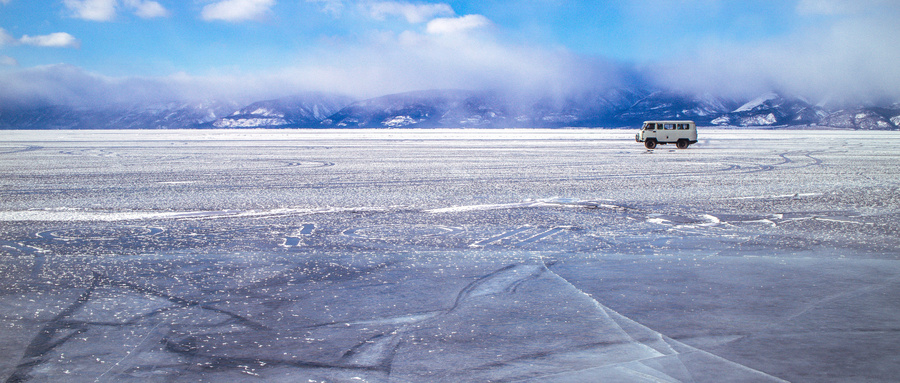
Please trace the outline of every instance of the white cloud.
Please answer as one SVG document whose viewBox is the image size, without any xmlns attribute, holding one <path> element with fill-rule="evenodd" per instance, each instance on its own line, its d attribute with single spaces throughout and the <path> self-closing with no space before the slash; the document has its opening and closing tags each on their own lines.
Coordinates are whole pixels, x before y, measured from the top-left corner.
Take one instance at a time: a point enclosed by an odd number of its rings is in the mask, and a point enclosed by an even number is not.
<svg viewBox="0 0 900 383">
<path fill-rule="evenodd" d="M 167 17 L 169 15 L 169 11 L 156 1 L 136 0 L 124 0 L 125 5 L 133 9 L 134 12 L 138 17 L 145 18 Z"/>
<path fill-rule="evenodd" d="M 490 20 L 481 15 L 467 15 L 462 17 L 452 18 L 438 18 L 431 21 L 427 24 L 426 31 L 432 34 L 444 34 L 459 33 L 475 29 L 480 29 L 491 25 Z"/>
<path fill-rule="evenodd" d="M 263 18 L 271 12 L 271 7 L 275 5 L 275 0 L 224 0 L 203 7 L 201 15 L 204 20 L 209 21 L 218 20 L 230 22 L 237 22 L 255 20 L 259 20 Z"/>
<path fill-rule="evenodd" d="M 81 69 L 70 65 L 50 65 L 7 71 L 0 71 L 0 100 L 7 102 L 27 103 L 45 103 L 70 105 L 103 104 L 119 100 L 124 102 L 144 100 L 154 100 L 153 95 L 162 89 L 168 94 L 173 90 L 157 84 L 149 85 L 141 84 L 145 81 L 133 79 L 129 80 L 113 79 L 88 73 Z"/>
<path fill-rule="evenodd" d="M 360 42 L 318 48 L 310 54 L 316 58 L 303 62 L 296 62 L 281 69 L 248 74 L 218 71 L 211 75 L 183 74 L 166 77 L 142 78 L 108 78 L 68 65 L 32 68 L 6 73 L 0 70 L 0 100 L 21 100 L 28 103 L 38 100 L 67 104 L 144 101 L 175 99 L 240 99 L 250 101 L 279 97 L 303 91 L 320 91 L 341 93 L 366 98 L 407 91 L 429 89 L 462 89 L 507 91 L 514 95 L 551 94 L 559 95 L 577 87 L 607 85 L 617 77 L 598 69 L 578 56 L 565 51 L 505 42 L 488 33 L 474 34 L 431 34 L 415 32 L 394 33 L 381 31 Z"/>
<path fill-rule="evenodd" d="M 117 0 L 64 0 L 63 2 L 66 7 L 73 12 L 75 17 L 87 20 L 96 21 L 109 21 L 115 18 L 116 12 Z"/>
<path fill-rule="evenodd" d="M 18 66 L 19 64 L 17 60 L 11 57 L 3 55 L 0 55 L 0 66 Z"/>
<path fill-rule="evenodd" d="M 0 47 L 7 45 L 14 44 L 16 41 L 16 39 L 10 35 L 2 28 L 0 28 Z"/>
<path fill-rule="evenodd" d="M 308 90 L 339 92 L 364 98 L 405 91 L 442 88 L 507 90 L 515 93 L 563 95 L 584 88 L 622 85 L 648 74 L 656 84 L 678 90 L 750 97 L 773 90 L 804 96 L 815 102 L 818 98 L 900 96 L 900 25 L 894 22 L 899 11 L 874 13 L 841 8 L 853 16 L 822 16 L 827 8 L 821 8 L 811 17 L 783 38 L 742 41 L 703 39 L 696 47 L 666 62 L 644 63 L 638 75 L 631 64 L 618 64 L 569 52 L 563 48 L 542 46 L 495 35 L 491 20 L 481 15 L 442 18 L 439 12 L 454 12 L 448 8 L 438 11 L 406 2 L 363 2 L 359 7 L 343 8 L 351 2 L 335 0 L 305 0 L 338 11 L 359 12 L 348 17 L 394 17 L 413 24 L 404 32 L 385 30 L 357 34 L 362 40 L 339 39 L 297 55 L 295 61 L 280 69 L 248 74 L 229 73 L 228 69 L 211 69 L 215 75 L 182 75 L 164 78 L 110 80 L 64 67 L 49 68 L 27 76 L 11 76 L 6 81 L 25 86 L 59 72 L 68 74 L 52 86 L 67 87 L 63 93 L 48 85 L 40 88 L 48 98 L 69 94 L 59 100 L 91 101 L 117 97 L 139 100 L 143 97 L 244 97 L 262 99 Z M 238 21 L 262 18 L 271 11 L 275 1 L 230 0 L 213 3 L 204 12 L 220 11 L 218 20 Z M 24 43 L 0 30 L 0 45 Z M 370 8 L 376 4 L 393 4 L 379 9 Z M 0 95 L 6 91 L 0 81 Z"/>
<path fill-rule="evenodd" d="M 669 63 L 661 63 L 653 70 L 660 82 L 668 86 L 693 91 L 710 91 L 714 93 L 751 97 L 753 92 L 778 91 L 804 96 L 814 101 L 826 98 L 838 100 L 875 100 L 900 97 L 900 33 L 900 25 L 878 17 L 842 18 L 835 22 L 801 30 L 784 39 L 750 43 L 725 42 L 721 41 L 706 43 L 691 54 Z"/>
<path fill-rule="evenodd" d="M 22 44 L 43 47 L 53 47 L 58 48 L 71 47 L 76 48 L 80 47 L 80 42 L 73 36 L 64 32 L 53 33 L 48 35 L 34 36 L 25 35 L 18 39 L 7 33 L 4 29 L 0 28 L 0 47 L 8 45 L 17 45 Z"/>
<path fill-rule="evenodd" d="M 886 6 L 896 6 L 895 0 L 799 0 L 797 7 L 797 12 L 801 15 L 846 15 L 873 11 L 877 12 L 877 9 Z"/>
<path fill-rule="evenodd" d="M 797 7 L 797 12 L 800 14 L 823 14 L 827 15 L 832 14 L 838 14 L 845 13 L 848 9 L 848 2 L 837 0 L 799 0 Z"/>
<path fill-rule="evenodd" d="M 399 33 L 381 31 L 372 33 L 369 40 L 350 45 L 333 46 L 310 53 L 317 59 L 297 64 L 278 73 L 272 73 L 249 80 L 245 84 L 269 84 L 269 89 L 283 89 L 288 88 L 337 92 L 364 98 L 414 90 L 447 89 L 498 90 L 516 96 L 529 97 L 537 94 L 560 96 L 574 90 L 583 90 L 589 87 L 602 87 L 620 84 L 621 76 L 616 66 L 597 59 L 587 59 L 562 49 L 548 49 L 534 45 L 509 43 L 489 33 L 430 34 L 407 31 Z"/>
<path fill-rule="evenodd" d="M 455 14 L 450 5 L 442 3 L 436 4 L 414 4 L 405 2 L 387 1 L 382 2 L 372 2 L 365 4 L 371 17 L 382 20 L 389 16 L 403 16 L 410 24 L 417 24 L 425 22 L 439 16 L 451 16 Z"/>
<path fill-rule="evenodd" d="M 70 66 L 57 66 L 16 71 L 14 75 L 6 75 L 0 70 L 0 99 L 47 100 L 57 103 L 100 103 L 110 100 L 120 102 L 165 99 L 169 97 L 221 99 L 238 98 L 250 101 L 273 98 L 304 91 L 320 91 L 341 93 L 363 98 L 407 91 L 429 89 L 462 89 L 507 91 L 514 95 L 563 94 L 570 90 L 593 86 L 602 87 L 614 83 L 620 76 L 610 69 L 613 65 L 599 65 L 559 48 L 550 49 L 525 43 L 512 43 L 493 34 L 491 28 L 475 33 L 453 33 L 491 25 L 485 17 L 476 15 L 449 19 L 432 24 L 430 34 L 424 22 L 402 32 L 380 30 L 360 35 L 360 40 L 342 40 L 315 48 L 280 69 L 249 73 L 235 73 L 225 69 L 211 69 L 211 75 L 187 74 L 167 77 L 110 79 Z M 366 14 L 358 16 L 369 17 L 368 8 L 354 8 Z"/>
<path fill-rule="evenodd" d="M 76 48 L 80 47 L 80 42 L 73 36 L 64 32 L 58 32 L 47 35 L 33 36 L 25 35 L 18 40 L 23 44 L 44 47 L 64 48 L 69 47 Z"/>
<path fill-rule="evenodd" d="M 306 2 L 311 3 L 317 3 L 321 4 L 323 11 L 336 15 L 340 14 L 344 10 L 344 5 L 343 0 L 306 0 Z"/>
<path fill-rule="evenodd" d="M 134 12 L 138 17 L 145 18 L 165 17 L 169 15 L 169 11 L 156 1 L 148 0 L 123 0 L 121 6 L 118 0 L 64 0 L 63 3 L 72 12 L 74 17 L 94 21 L 109 21 L 114 20 L 120 7 L 124 7 Z"/>
</svg>

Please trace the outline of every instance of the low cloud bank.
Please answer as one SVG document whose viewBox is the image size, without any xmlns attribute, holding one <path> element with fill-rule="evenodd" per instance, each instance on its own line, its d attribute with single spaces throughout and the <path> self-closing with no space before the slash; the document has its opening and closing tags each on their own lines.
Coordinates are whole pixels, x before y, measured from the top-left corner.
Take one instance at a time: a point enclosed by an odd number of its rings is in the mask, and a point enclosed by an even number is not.
<svg viewBox="0 0 900 383">
<path fill-rule="evenodd" d="M 891 99 L 900 102 L 900 37 L 900 26 L 893 24 L 875 24 L 866 20 L 855 20 L 837 24 L 826 30 L 810 30 L 787 41 L 757 43 L 748 46 L 722 42 L 709 44 L 698 50 L 695 55 L 673 63 L 660 63 L 652 66 L 649 71 L 654 81 L 664 86 L 691 91 L 746 96 L 772 90 L 795 94 L 812 99 L 831 98 L 850 101 Z"/>
<path fill-rule="evenodd" d="M 843 0 L 802 0 L 794 10 L 806 20 L 796 30 L 775 40 L 756 39 L 748 42 L 708 39 L 665 61 L 629 63 L 581 55 L 561 47 L 534 45 L 508 36 L 488 18 L 479 14 L 459 15 L 448 5 L 382 1 L 360 2 L 355 9 L 338 0 L 306 0 L 320 5 L 324 13 L 357 12 L 369 18 L 406 22 L 405 28 L 371 31 L 352 41 L 332 41 L 299 56 L 278 69 L 257 73 L 176 74 L 153 78 L 110 78 L 68 65 L 59 65 L 20 69 L 12 57 L 0 57 L 6 69 L 0 73 L 0 101 L 22 103 L 102 104 L 226 98 L 230 100 L 251 101 L 281 97 L 306 91 L 332 92 L 363 98 L 415 90 L 436 89 L 496 90 L 526 97 L 569 97 L 588 90 L 621 87 L 657 88 L 683 92 L 749 99 L 769 91 L 804 97 L 814 103 L 826 100 L 855 103 L 900 101 L 900 23 L 900 10 L 889 1 L 868 0 L 865 7 Z M 203 10 L 205 19 L 234 22 L 267 17 L 274 0 L 224 0 L 208 4 Z M 149 14 L 164 12 L 151 1 L 66 0 L 65 4 L 85 17 L 107 18 L 110 5 L 122 4 L 136 12 L 144 9 Z M 24 44 L 77 48 L 78 40 L 64 33 L 16 39 L 0 29 L 0 45 Z"/>
<path fill-rule="evenodd" d="M 676 62 L 651 64 L 649 69 L 654 81 L 664 86 L 692 91 L 745 96 L 772 90 L 799 95 L 811 99 L 830 99 L 850 101 L 900 101 L 900 33 L 900 8 L 892 0 L 801 0 L 796 7 L 797 18 L 802 21 L 793 33 L 774 39 L 741 43 L 711 39 L 698 44 Z"/>
<path fill-rule="evenodd" d="M 462 17 L 458 26 L 450 18 L 447 26 L 432 34 L 423 27 L 422 31 L 384 32 L 372 34 L 364 43 L 338 46 L 313 53 L 315 60 L 302 60 L 280 69 L 259 73 L 196 75 L 180 73 L 164 77 L 142 78 L 136 77 L 116 78 L 93 73 L 71 65 L 57 65 L 20 69 L 10 69 L 0 72 L 0 101 L 21 103 L 83 105 L 117 103 L 133 103 L 178 100 L 221 99 L 255 101 L 286 96 L 307 91 L 339 93 L 362 99 L 400 92 L 430 89 L 498 90 L 518 95 L 563 96 L 575 90 L 627 86 L 628 72 L 623 66 L 602 59 L 582 57 L 564 50 L 550 50 L 536 46 L 508 44 L 492 35 L 488 25 Z"/>
</svg>

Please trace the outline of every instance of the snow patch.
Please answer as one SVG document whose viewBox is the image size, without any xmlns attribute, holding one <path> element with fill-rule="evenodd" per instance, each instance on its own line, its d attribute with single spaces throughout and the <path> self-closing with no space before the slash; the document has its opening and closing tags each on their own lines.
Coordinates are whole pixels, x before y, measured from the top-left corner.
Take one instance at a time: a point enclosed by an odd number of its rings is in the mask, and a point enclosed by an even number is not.
<svg viewBox="0 0 900 383">
<path fill-rule="evenodd" d="M 264 126 L 280 126 L 287 125 L 289 122 L 282 118 L 225 118 L 217 121 L 213 123 L 213 126 L 219 128 L 250 128 Z"/>
<path fill-rule="evenodd" d="M 750 111 L 762 105 L 767 101 L 779 98 L 780 96 L 774 92 L 770 92 L 759 97 L 746 103 L 733 112 L 743 112 Z"/>
<path fill-rule="evenodd" d="M 533 207 L 542 204 L 542 202 L 523 202 L 521 203 L 493 204 L 458 206 L 425 210 L 426 213 L 451 213 L 475 211 L 493 210 L 512 209 L 516 208 Z"/>
<path fill-rule="evenodd" d="M 722 116 L 711 121 L 711 124 L 716 125 L 726 125 L 730 124 L 730 117 L 726 116 Z"/>
<path fill-rule="evenodd" d="M 265 117 L 274 117 L 283 118 L 284 114 L 265 108 L 259 108 L 250 113 L 250 114 L 255 115 L 257 115 Z"/>
<path fill-rule="evenodd" d="M 742 119 L 742 125 L 749 126 L 765 126 L 774 125 L 777 121 L 777 119 L 773 113 L 770 113 L 766 115 L 758 115 Z"/>
<path fill-rule="evenodd" d="M 382 208 L 356 207 L 352 208 L 326 208 L 320 209 L 298 208 L 281 208 L 258 210 L 226 210 L 210 211 L 206 210 L 190 211 L 171 211 L 167 212 L 151 211 L 131 211 L 121 212 L 59 208 L 41 209 L 17 211 L 0 211 L 0 222 L 25 221 L 72 222 L 113 222 L 137 220 L 163 220 L 167 219 L 182 220 L 203 220 L 229 218 L 245 218 L 256 219 L 297 215 L 301 215 L 347 211 L 365 211 L 380 212 L 386 210 Z"/>
<path fill-rule="evenodd" d="M 723 199 L 730 200 L 741 200 L 764 199 L 796 199 L 804 197 L 809 197 L 820 196 L 824 193 L 797 193 L 795 194 L 779 195 L 757 196 L 731 197 Z"/>
<path fill-rule="evenodd" d="M 417 121 L 410 116 L 398 116 L 391 118 L 387 119 L 382 122 L 382 125 L 386 127 L 395 128 L 403 127 L 417 123 Z"/>
</svg>

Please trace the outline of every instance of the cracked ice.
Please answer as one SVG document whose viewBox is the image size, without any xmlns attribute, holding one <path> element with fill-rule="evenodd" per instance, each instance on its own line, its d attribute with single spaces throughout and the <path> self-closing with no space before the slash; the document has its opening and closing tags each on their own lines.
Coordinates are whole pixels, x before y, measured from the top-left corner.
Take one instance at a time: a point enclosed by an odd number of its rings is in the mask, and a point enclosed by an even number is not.
<svg viewBox="0 0 900 383">
<path fill-rule="evenodd" d="M 422 382 L 445 381 L 612 381 L 685 382 L 712 381 L 892 381 L 899 373 L 900 229 L 896 132 L 701 130 L 701 142 L 684 151 L 663 147 L 650 151 L 633 142 L 632 132 L 593 130 L 515 130 L 265 131 L 183 131 L 9 132 L 0 147 L 0 350 L 0 378 L 9 381 L 188 381 L 209 380 Z"/>
</svg>

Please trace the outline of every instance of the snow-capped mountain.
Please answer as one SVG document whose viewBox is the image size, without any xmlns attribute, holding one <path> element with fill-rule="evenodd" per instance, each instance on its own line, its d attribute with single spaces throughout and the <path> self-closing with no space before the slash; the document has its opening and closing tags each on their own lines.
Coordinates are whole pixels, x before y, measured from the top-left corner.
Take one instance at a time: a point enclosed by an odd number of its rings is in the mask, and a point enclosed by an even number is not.
<svg viewBox="0 0 900 383">
<path fill-rule="evenodd" d="M 493 93 L 458 90 L 430 90 L 390 95 L 357 102 L 350 105 L 321 122 L 322 127 L 351 128 L 456 127 L 477 127 L 508 126 L 511 115 L 505 100 Z"/>
<path fill-rule="evenodd" d="M 818 124 L 826 126 L 845 129 L 872 130 L 896 130 L 900 123 L 900 104 L 895 104 L 888 108 L 868 107 L 863 107 L 850 110 L 840 110 L 829 115 Z"/>
<path fill-rule="evenodd" d="M 418 91 L 383 96 L 355 102 L 346 97 L 322 93 L 306 93 L 291 97 L 255 102 L 244 106 L 232 101 L 180 102 L 78 107 L 55 105 L 0 105 L 0 129 L 156 129 L 201 128 L 485 128 L 635 127 L 645 120 L 662 119 L 691 119 L 702 125 L 787 127 L 794 126 L 814 126 L 844 129 L 869 129 L 900 130 L 900 103 L 882 107 L 860 106 L 829 110 L 800 98 L 786 96 L 778 93 L 767 93 L 748 100 L 735 100 L 707 94 L 697 95 L 638 87 L 623 87 L 591 90 L 567 95 L 544 96 L 536 95 L 525 97 L 489 91 L 447 90 Z"/>
<path fill-rule="evenodd" d="M 799 98 L 787 98 L 775 92 L 771 92 L 762 95 L 741 105 L 741 106 L 710 121 L 713 125 L 758 126 L 795 125 L 805 125 L 816 124 L 829 114 L 820 107 L 812 105 L 806 100 Z"/>
<path fill-rule="evenodd" d="M 323 120 L 336 113 L 353 101 L 350 97 L 320 93 L 306 93 L 290 97 L 253 103 L 227 116 L 219 118 L 212 122 L 212 126 L 218 128 L 248 128 L 271 127 L 315 127 Z"/>
<path fill-rule="evenodd" d="M 8 107 L 0 107 L 0 129 L 171 129 L 194 128 L 213 121 L 219 116 L 226 114 L 238 107 L 236 103 L 224 101 L 204 101 L 202 102 L 183 102 L 155 103 L 143 105 L 106 105 L 95 107 L 73 107 L 54 105 Z"/>
<path fill-rule="evenodd" d="M 433 127 L 462 128 L 488 127 L 493 128 L 520 127 L 607 126 L 612 123 L 618 123 L 617 113 L 632 106 L 636 102 L 647 95 L 646 91 L 616 88 L 600 91 L 585 92 L 567 97 L 532 97 L 510 96 L 497 92 L 454 90 L 442 90 L 420 91 L 390 95 L 354 103 L 321 123 L 326 126 L 340 128 L 397 128 L 406 127 L 429 128 Z"/>
<path fill-rule="evenodd" d="M 668 91 L 613 88 L 608 90 L 587 92 L 563 98 L 516 99 L 494 92 L 483 92 L 439 90 L 404 93 L 380 97 L 355 103 L 323 121 L 323 125 L 340 128 L 459 127 L 539 127 L 548 128 L 570 126 L 595 127 L 617 127 L 634 126 L 645 120 L 660 119 L 684 120 L 689 119 L 699 123 L 724 126 L 754 126 L 777 127 L 802 126 L 824 126 L 848 129 L 897 129 L 900 122 L 900 103 L 890 108 L 863 108 L 852 112 L 840 111 L 831 113 L 801 98 L 784 96 L 778 93 L 769 92 L 746 102 L 707 94 L 694 95 Z"/>
<path fill-rule="evenodd" d="M 618 117 L 621 112 L 630 108 L 652 93 L 640 88 L 618 88 L 600 89 L 580 92 L 561 99 L 554 97 L 545 97 L 533 103 L 525 103 L 529 105 L 516 121 L 542 127 L 575 126 L 582 126 L 595 127 L 600 126 L 611 127 L 620 126 L 623 122 Z"/>
<path fill-rule="evenodd" d="M 671 120 L 694 120 L 701 124 L 705 124 L 727 112 L 734 107 L 735 102 L 724 98 L 715 97 L 708 94 L 700 95 L 692 95 L 668 91 L 656 91 L 641 99 L 626 109 L 616 114 L 614 119 L 627 124 L 637 124 L 645 120 L 660 120 L 664 119 Z"/>
</svg>

